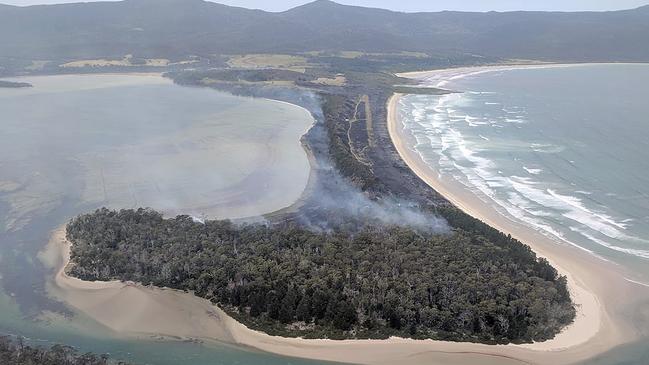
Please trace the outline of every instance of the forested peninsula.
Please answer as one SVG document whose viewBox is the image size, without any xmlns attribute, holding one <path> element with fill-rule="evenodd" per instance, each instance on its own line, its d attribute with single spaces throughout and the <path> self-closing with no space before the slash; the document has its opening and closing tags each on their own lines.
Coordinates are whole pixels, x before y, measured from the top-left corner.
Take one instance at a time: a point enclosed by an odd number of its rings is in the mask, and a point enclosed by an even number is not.
<svg viewBox="0 0 649 365">
<path fill-rule="evenodd" d="M 407 227 L 367 226 L 355 232 L 346 231 L 314 232 L 291 224 L 267 225 L 237 225 L 227 221 L 198 222 L 186 215 L 166 220 L 161 214 L 148 209 L 114 211 L 102 209 L 76 218 L 67 225 L 67 238 L 72 244 L 69 274 L 84 280 L 119 280 L 189 291 L 200 297 L 208 299 L 251 328 L 272 334 L 292 337 L 350 339 L 399 337 L 494 343 L 518 343 L 550 339 L 573 320 L 575 312 L 563 277 L 543 259 L 538 259 L 530 248 L 507 236 L 491 239 L 461 230 L 445 233 L 424 232 Z"/>
</svg>

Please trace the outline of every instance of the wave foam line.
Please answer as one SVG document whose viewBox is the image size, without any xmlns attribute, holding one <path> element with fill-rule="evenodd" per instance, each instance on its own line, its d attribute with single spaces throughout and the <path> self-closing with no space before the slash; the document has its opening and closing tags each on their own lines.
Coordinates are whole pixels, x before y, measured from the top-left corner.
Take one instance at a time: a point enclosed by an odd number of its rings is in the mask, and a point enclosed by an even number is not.
<svg viewBox="0 0 649 365">
<path fill-rule="evenodd" d="M 593 236 L 589 233 L 575 227 L 569 227 L 572 231 L 580 234 L 590 240 L 602 246 L 615 251 L 631 255 L 637 257 L 645 259 L 649 259 L 649 251 L 645 250 L 626 248 L 620 247 Z"/>
<path fill-rule="evenodd" d="M 628 278 L 625 277 L 624 279 L 629 282 L 634 284 L 642 286 L 647 287 L 649 288 L 649 284 L 638 281 Z"/>
</svg>

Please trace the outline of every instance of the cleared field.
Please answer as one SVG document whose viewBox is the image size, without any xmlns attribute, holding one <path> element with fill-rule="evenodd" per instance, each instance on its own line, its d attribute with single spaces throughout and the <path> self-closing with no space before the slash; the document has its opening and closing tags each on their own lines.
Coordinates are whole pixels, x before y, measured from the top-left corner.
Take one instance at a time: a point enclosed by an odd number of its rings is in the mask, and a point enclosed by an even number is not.
<svg viewBox="0 0 649 365">
<path fill-rule="evenodd" d="M 274 54 L 249 54 L 251 55 L 235 56 L 231 57 L 227 62 L 230 67 L 237 68 L 245 68 L 252 69 L 269 68 L 284 69 L 304 73 L 309 65 L 306 58 L 301 56 Z"/>
<path fill-rule="evenodd" d="M 245 85 L 249 86 L 253 85 L 260 86 L 282 86 L 286 87 L 295 86 L 295 82 L 288 80 L 284 80 L 264 81 L 254 82 L 241 80 L 235 81 L 225 81 L 216 79 L 208 78 L 203 78 L 199 83 L 205 86 L 216 85 L 228 85 L 226 84 L 235 85 Z"/>
<path fill-rule="evenodd" d="M 305 53 L 310 56 L 331 56 L 349 59 L 355 59 L 363 57 L 399 57 L 420 58 L 424 58 L 429 57 L 427 54 L 419 52 L 410 52 L 406 51 L 393 53 L 379 53 L 373 52 L 351 51 L 325 52 L 326 51 L 314 51 Z"/>
<path fill-rule="evenodd" d="M 70 62 L 60 65 L 61 67 L 66 68 L 102 67 L 118 66 L 121 67 L 141 66 L 156 67 L 165 67 L 171 64 L 168 59 L 136 59 L 131 55 L 127 55 L 122 59 L 116 60 L 104 59 L 99 59 L 79 60 Z"/>
<path fill-rule="evenodd" d="M 327 86 L 343 86 L 346 84 L 347 80 L 345 76 L 341 75 L 337 75 L 336 77 L 332 78 L 321 77 L 313 81 L 314 84 L 322 85 Z"/>
<path fill-rule="evenodd" d="M 73 61 L 60 65 L 60 67 L 67 68 L 103 67 L 166 67 L 176 65 L 186 65 L 199 62 L 196 60 L 185 60 L 177 62 L 172 62 L 168 59 L 145 59 L 135 58 L 131 55 L 127 55 L 122 59 L 101 59 L 79 60 Z M 41 70 L 49 61 L 34 61 L 34 65 L 30 67 L 34 70 L 39 66 Z M 38 63 L 35 62 L 45 62 L 36 64 Z"/>
</svg>

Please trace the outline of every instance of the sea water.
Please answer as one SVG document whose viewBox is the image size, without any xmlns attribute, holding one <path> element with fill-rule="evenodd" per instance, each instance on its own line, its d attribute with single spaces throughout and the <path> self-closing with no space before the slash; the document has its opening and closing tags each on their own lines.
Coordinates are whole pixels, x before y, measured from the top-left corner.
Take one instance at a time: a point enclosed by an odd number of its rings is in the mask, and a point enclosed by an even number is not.
<svg viewBox="0 0 649 365">
<path fill-rule="evenodd" d="M 48 298 L 45 287 L 46 276 L 53 275 L 38 258 L 52 231 L 75 216 L 103 206 L 118 208 L 152 207 L 168 214 L 190 214 L 198 217 L 235 218 L 267 213 L 288 206 L 302 194 L 308 180 L 309 162 L 299 140 L 314 121 L 306 110 L 291 105 L 267 100 L 237 97 L 212 90 L 177 86 L 160 77 L 112 75 L 26 77 L 35 87 L 27 89 L 0 89 L 0 334 L 23 336 L 31 343 L 47 345 L 58 343 L 75 346 L 81 351 L 112 354 L 114 358 L 145 364 L 167 365 L 186 364 L 314 364 L 310 362 L 237 349 L 226 345 L 125 339 L 60 303 Z"/>
<path fill-rule="evenodd" d="M 463 185 L 484 201 L 496 207 L 503 216 L 524 223 L 561 244 L 573 245 L 590 255 L 622 265 L 630 280 L 640 285 L 649 284 L 649 104 L 646 91 L 649 84 L 649 64 L 599 64 L 558 67 L 542 67 L 483 70 L 464 70 L 429 79 L 427 84 L 459 92 L 441 96 L 409 95 L 402 98 L 399 107 L 400 119 L 413 142 L 411 146 L 434 171 Z M 647 359 L 647 343 L 629 346 L 591 363 L 601 364 L 636 363 Z"/>
</svg>

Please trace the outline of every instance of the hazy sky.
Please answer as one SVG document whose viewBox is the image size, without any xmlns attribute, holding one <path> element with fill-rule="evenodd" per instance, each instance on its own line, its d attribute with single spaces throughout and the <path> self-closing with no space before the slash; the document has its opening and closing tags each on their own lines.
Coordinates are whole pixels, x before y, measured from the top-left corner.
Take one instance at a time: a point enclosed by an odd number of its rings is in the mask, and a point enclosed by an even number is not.
<svg viewBox="0 0 649 365">
<path fill-rule="evenodd" d="M 565 11 L 588 10 L 613 10 L 635 8 L 649 3 L 649 0 L 400 0 L 341 0 L 337 2 L 348 4 L 384 8 L 403 11 L 429 11 L 450 10 L 473 11 L 485 11 L 494 10 L 498 11 L 519 10 L 556 10 Z M 272 11 L 281 11 L 310 1 L 304 0 L 215 0 L 215 2 L 250 8 L 257 8 Z M 81 0 L 0 0 L 0 3 L 16 5 L 28 5 L 50 3 L 77 2 Z"/>
</svg>

